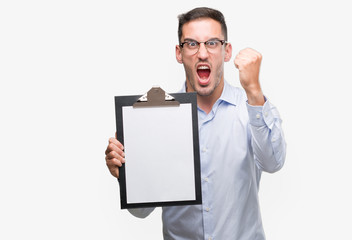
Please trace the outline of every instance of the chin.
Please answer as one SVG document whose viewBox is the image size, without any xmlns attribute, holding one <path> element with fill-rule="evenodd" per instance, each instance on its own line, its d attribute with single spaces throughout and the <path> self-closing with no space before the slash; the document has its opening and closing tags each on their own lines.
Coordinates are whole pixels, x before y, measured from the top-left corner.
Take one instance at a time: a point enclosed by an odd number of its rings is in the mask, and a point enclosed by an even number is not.
<svg viewBox="0 0 352 240">
<path fill-rule="evenodd" d="M 198 87 L 200 88 L 196 89 L 197 94 L 201 96 L 209 96 L 213 93 L 215 89 L 210 88 L 206 87 Z"/>
<path fill-rule="evenodd" d="M 210 80 L 207 85 L 201 85 L 198 80 L 197 76 L 196 76 L 190 80 L 191 81 L 187 80 L 190 85 L 195 92 L 200 96 L 208 96 L 212 95 L 216 88 L 218 84 L 214 86 L 214 84 L 213 79 Z"/>
</svg>

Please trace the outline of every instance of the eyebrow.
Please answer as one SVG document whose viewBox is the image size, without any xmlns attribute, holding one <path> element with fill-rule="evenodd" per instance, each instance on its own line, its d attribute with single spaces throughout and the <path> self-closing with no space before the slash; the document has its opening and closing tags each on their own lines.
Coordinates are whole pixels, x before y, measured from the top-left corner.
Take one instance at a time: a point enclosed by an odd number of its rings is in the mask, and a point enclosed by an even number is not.
<svg viewBox="0 0 352 240">
<path fill-rule="evenodd" d="M 186 38 L 182 41 L 186 42 L 184 41 L 191 41 L 200 42 L 198 41 L 190 38 Z M 211 38 L 205 41 L 206 42 L 213 40 L 219 40 L 220 42 L 220 39 L 215 37 L 216 38 Z"/>
</svg>

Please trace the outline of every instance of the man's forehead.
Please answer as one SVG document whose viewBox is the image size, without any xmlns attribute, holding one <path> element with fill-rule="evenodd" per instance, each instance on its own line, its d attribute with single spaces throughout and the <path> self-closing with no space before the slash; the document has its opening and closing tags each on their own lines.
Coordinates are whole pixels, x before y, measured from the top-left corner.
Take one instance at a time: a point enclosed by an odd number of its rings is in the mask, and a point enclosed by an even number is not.
<svg viewBox="0 0 352 240">
<path fill-rule="evenodd" d="M 223 34 L 221 28 L 221 24 L 217 21 L 213 19 L 209 18 L 201 18 L 193 20 L 192 20 L 184 24 L 182 30 L 182 39 L 189 38 L 196 40 L 207 40 L 210 38 L 223 38 Z M 203 38 L 201 39 L 196 39 L 198 38 Z M 202 39 L 205 38 L 207 39 Z"/>
<path fill-rule="evenodd" d="M 210 27 L 220 28 L 221 31 L 221 26 L 220 22 L 217 21 L 211 18 L 198 18 L 193 20 L 192 20 L 188 22 L 183 25 L 183 29 L 191 27 L 207 26 Z"/>
</svg>

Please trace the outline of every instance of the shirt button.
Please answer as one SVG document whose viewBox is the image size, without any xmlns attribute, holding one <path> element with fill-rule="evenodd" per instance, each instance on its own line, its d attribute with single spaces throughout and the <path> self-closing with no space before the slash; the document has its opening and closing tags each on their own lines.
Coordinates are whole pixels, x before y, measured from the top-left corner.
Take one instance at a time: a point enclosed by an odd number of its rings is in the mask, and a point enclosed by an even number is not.
<svg viewBox="0 0 352 240">
<path fill-rule="evenodd" d="M 209 237 L 208 240 L 212 240 L 212 237 Z"/>
<path fill-rule="evenodd" d="M 266 118 L 268 116 L 268 112 L 265 112 L 264 116 L 265 115 Z"/>
<path fill-rule="evenodd" d="M 205 182 L 208 182 L 209 179 L 206 177 L 204 179 Z"/>
<path fill-rule="evenodd" d="M 207 152 L 207 150 L 208 149 L 204 148 L 202 150 L 203 153 Z"/>
<path fill-rule="evenodd" d="M 206 209 L 205 207 L 206 212 L 209 212 L 210 210 L 211 209 L 207 207 Z"/>
<path fill-rule="evenodd" d="M 258 114 L 260 113 L 256 114 L 256 118 L 259 119 L 260 119 L 260 114 Z"/>
</svg>

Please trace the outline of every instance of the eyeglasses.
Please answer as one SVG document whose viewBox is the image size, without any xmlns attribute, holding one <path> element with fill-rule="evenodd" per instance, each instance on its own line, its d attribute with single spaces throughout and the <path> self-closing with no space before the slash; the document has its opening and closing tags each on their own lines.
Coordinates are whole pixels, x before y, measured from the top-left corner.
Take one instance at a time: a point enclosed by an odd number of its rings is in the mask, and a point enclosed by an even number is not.
<svg viewBox="0 0 352 240">
<path fill-rule="evenodd" d="M 212 39 L 204 42 L 200 42 L 193 40 L 186 40 L 186 41 L 181 43 L 180 46 L 180 47 L 184 49 L 185 53 L 189 55 L 193 55 L 197 53 L 199 51 L 200 45 L 201 43 L 205 43 L 204 44 L 206 48 L 209 53 L 217 53 L 222 45 L 228 41 L 216 39 Z"/>
</svg>

